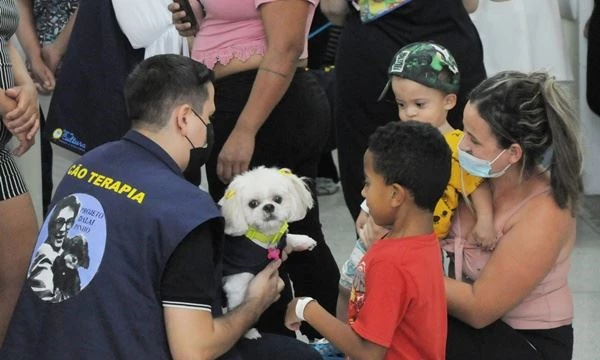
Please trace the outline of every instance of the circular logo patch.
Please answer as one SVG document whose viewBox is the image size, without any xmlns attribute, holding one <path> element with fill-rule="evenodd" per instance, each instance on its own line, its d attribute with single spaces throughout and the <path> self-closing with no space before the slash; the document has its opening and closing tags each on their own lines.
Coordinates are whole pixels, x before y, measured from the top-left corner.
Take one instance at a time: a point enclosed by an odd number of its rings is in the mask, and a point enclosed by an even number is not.
<svg viewBox="0 0 600 360">
<path fill-rule="evenodd" d="M 86 194 L 76 193 L 65 197 L 56 203 L 45 220 L 40 230 L 27 276 L 28 284 L 34 293 L 42 300 L 53 303 L 58 303 L 77 296 L 91 281 L 96 274 L 104 254 L 106 242 L 106 223 L 105 214 L 102 206 L 96 198 Z"/>
</svg>

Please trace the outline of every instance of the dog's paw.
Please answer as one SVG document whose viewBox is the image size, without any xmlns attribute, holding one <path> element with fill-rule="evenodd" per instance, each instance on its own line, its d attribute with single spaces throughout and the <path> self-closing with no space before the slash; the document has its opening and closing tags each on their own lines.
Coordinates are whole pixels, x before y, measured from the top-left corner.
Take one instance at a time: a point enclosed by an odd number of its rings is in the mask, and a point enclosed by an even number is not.
<svg viewBox="0 0 600 360">
<path fill-rule="evenodd" d="M 314 239 L 310 238 L 309 237 L 308 245 L 309 246 L 305 249 L 309 251 L 313 250 L 316 247 L 317 243 Z"/>
<path fill-rule="evenodd" d="M 261 338 L 261 336 L 257 329 L 255 328 L 251 328 L 245 333 L 244 338 L 253 340 Z"/>
<path fill-rule="evenodd" d="M 288 244 L 292 246 L 293 251 L 302 251 L 311 250 L 318 244 L 315 240 L 310 237 L 306 235 L 296 234 L 288 234 L 287 239 Z"/>
</svg>

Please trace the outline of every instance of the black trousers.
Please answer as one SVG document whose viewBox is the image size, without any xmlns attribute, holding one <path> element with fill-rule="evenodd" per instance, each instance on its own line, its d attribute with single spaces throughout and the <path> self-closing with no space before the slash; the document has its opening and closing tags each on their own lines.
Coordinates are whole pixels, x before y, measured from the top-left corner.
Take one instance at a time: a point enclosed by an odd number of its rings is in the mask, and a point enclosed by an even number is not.
<svg viewBox="0 0 600 360">
<path fill-rule="evenodd" d="M 330 129 L 329 110 L 327 99 L 321 87 L 309 72 L 299 69 L 295 74 L 289 89 L 256 135 L 255 150 L 250 163 L 251 168 L 260 165 L 290 168 L 296 175 L 315 179 L 317 175 L 319 159 L 326 144 Z M 311 251 L 297 252 L 290 255 L 285 265 L 293 282 L 296 296 L 312 296 L 331 314 L 335 314 L 338 291 L 339 271 L 334 258 L 324 238 L 319 217 L 319 209 L 314 180 L 309 182 L 315 204 L 303 220 L 290 224 L 289 233 L 307 234 L 317 242 L 317 246 Z M 215 82 L 215 99 L 216 111 L 213 117 L 215 136 L 215 146 L 206 167 L 210 193 L 216 202 L 222 197 L 226 186 L 216 177 L 216 166 L 218 154 L 235 125 L 250 93 L 256 74 L 256 69 L 228 76 Z M 318 333 L 305 323 L 301 330 L 309 339 L 319 337 Z"/>
<path fill-rule="evenodd" d="M 500 320 L 482 329 L 475 329 L 455 318 L 448 316 L 448 334 L 446 348 L 446 360 L 466 359 L 473 360 L 537 360 L 568 360 L 572 359 L 573 343 L 573 329 L 571 325 L 564 326 L 552 329 L 536 330 L 516 330 Z"/>
<path fill-rule="evenodd" d="M 596 114 L 600 115 L 600 31 L 600 6 L 596 0 L 593 11 L 589 20 L 588 35 L 587 71 L 586 78 L 587 76 L 586 95 L 587 101 L 589 106 Z"/>
</svg>

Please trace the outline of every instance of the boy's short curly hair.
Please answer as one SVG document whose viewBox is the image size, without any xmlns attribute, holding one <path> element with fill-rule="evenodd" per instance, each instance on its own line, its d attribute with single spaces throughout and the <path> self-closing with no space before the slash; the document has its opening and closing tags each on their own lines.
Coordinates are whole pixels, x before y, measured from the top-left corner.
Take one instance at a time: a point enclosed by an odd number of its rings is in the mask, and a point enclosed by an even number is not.
<svg viewBox="0 0 600 360">
<path fill-rule="evenodd" d="M 414 198 L 414 202 L 419 207 L 433 212 L 449 181 L 451 165 L 451 152 L 447 143 L 438 130 L 429 124 L 413 121 L 400 122 L 394 121 L 378 128 L 370 137 L 368 149 L 373 155 L 375 172 L 383 176 L 386 184 L 390 185 L 396 183 L 410 191 Z"/>
</svg>

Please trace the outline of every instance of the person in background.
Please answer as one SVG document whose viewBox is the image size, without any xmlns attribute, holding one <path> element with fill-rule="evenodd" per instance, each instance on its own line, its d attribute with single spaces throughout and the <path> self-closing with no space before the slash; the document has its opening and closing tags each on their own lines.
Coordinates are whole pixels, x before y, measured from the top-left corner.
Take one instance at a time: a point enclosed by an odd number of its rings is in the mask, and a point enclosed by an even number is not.
<svg viewBox="0 0 600 360">
<path fill-rule="evenodd" d="M 45 118 L 44 114 L 48 109 L 44 107 L 49 103 L 51 94 L 54 89 L 56 77 L 70 38 L 77 11 L 79 0 L 18 0 L 17 4 L 19 9 L 20 19 L 17 36 L 25 54 L 28 68 L 40 95 L 41 104 L 40 115 L 40 122 L 41 132 L 45 130 Z M 42 172 L 42 212 L 45 217 L 50 201 L 53 187 L 52 170 L 52 148 L 50 142 L 42 136 L 40 140 Z"/>
<path fill-rule="evenodd" d="M 315 11 L 315 16 L 311 25 L 308 44 L 309 59 L 308 60 L 308 68 L 317 79 L 326 93 L 329 104 L 332 128 L 325 148 L 319 162 L 318 174 L 316 180 L 316 189 L 319 196 L 335 194 L 339 189 L 339 177 L 337 168 L 334 161 L 332 151 L 336 149 L 335 138 L 333 111 L 335 100 L 335 91 L 334 87 L 335 79 L 335 73 L 334 62 L 337 45 L 341 31 L 341 27 L 330 22 L 323 14 L 319 6 Z"/>
<path fill-rule="evenodd" d="M 123 87 L 126 77 L 136 65 L 144 59 L 144 49 L 134 49 L 119 26 L 111 0 L 80 0 L 67 49 L 62 58 L 60 75 L 57 79 L 48 111 L 46 127 L 42 133 L 43 137 L 51 141 L 53 154 L 52 171 L 54 190 L 69 168 L 82 154 L 106 142 L 117 140 L 127 132 L 130 127 L 130 122 L 127 116 L 123 92 Z"/>
<path fill-rule="evenodd" d="M 309 178 L 315 204 L 304 219 L 290 225 L 290 232 L 307 235 L 316 240 L 317 245 L 311 252 L 293 252 L 285 263 L 297 294 L 313 294 L 330 313 L 335 313 L 339 270 L 322 232 L 314 180 L 318 174 L 318 164 L 329 135 L 331 125 L 326 95 L 312 74 L 306 71 L 307 61 L 307 37 L 318 0 L 191 0 L 193 14 L 186 14 L 175 1 L 168 6 L 173 13 L 173 21 L 183 36 L 194 36 L 191 57 L 215 71 L 216 111 L 214 115 L 215 137 L 215 149 L 206 165 L 209 191 L 215 201 L 222 197 L 226 186 L 234 176 L 250 168 L 261 165 L 289 168 L 296 175 Z M 258 324 L 256 329 L 287 334 L 295 338 L 294 333 L 286 329 L 282 322 L 286 304 L 282 302 L 277 316 L 269 319 L 268 324 Z M 302 331 L 310 339 L 320 337 L 316 331 L 304 326 Z M 187 15 L 195 16 L 199 25 L 193 29 L 190 22 L 181 20 Z M 194 169 L 196 182 L 200 183 L 200 169 Z"/>
<path fill-rule="evenodd" d="M 32 251 L 38 226 L 31 198 L 20 172 L 15 163 L 12 155 L 22 155 L 32 146 L 39 127 L 39 106 L 36 88 L 28 73 L 24 63 L 13 43 L 13 35 L 18 28 L 19 16 L 14 0 L 0 0 L 0 7 L 0 82 L 0 114 L 2 118 L 0 122 L 0 348 L 27 271 L 28 261 Z M 13 135 L 19 142 L 18 147 L 11 152 L 7 147 L 8 142 Z"/>
<path fill-rule="evenodd" d="M 585 26 L 584 31 L 584 35 L 588 40 L 587 66 L 586 81 L 586 96 L 587 102 L 590 108 L 595 113 L 600 116 L 600 72 L 598 69 L 600 65 L 600 5 L 598 4 L 598 0 L 595 0 L 592 13 Z"/>
</svg>

